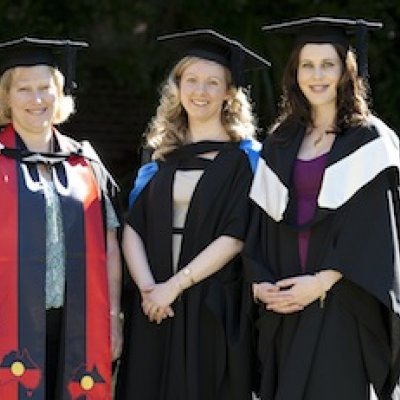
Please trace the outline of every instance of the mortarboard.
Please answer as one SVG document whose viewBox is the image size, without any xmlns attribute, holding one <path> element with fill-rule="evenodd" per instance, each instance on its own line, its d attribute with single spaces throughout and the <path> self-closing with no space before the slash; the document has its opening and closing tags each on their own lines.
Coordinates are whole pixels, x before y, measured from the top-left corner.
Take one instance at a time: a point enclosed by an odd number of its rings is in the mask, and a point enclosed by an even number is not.
<svg viewBox="0 0 400 400">
<path fill-rule="evenodd" d="M 270 66 L 270 62 L 247 48 L 237 41 L 226 37 L 210 29 L 198 29 L 184 32 L 168 34 L 157 37 L 157 40 L 164 42 L 179 54 L 180 59 L 186 56 L 193 56 L 202 58 L 216 62 L 228 68 L 231 72 L 234 85 L 238 87 L 243 85 L 243 71 L 251 69 L 263 68 L 266 66 Z"/>
<path fill-rule="evenodd" d="M 83 47 L 88 47 L 88 43 L 79 41 L 42 39 L 26 37 L 21 38 L 0 43 L 0 75 L 10 68 L 21 66 L 48 65 L 59 68 L 63 73 L 65 77 L 65 85 L 64 89 L 66 94 L 70 94 L 75 86 L 74 78 L 75 72 L 76 49 Z"/>
<path fill-rule="evenodd" d="M 350 44 L 350 37 L 356 35 L 356 51 L 359 75 L 365 78 L 368 74 L 368 64 L 367 60 L 368 46 L 368 31 L 382 28 L 383 24 L 380 22 L 372 22 L 361 19 L 351 19 L 317 16 L 312 17 L 263 26 L 262 31 L 276 31 L 284 33 L 290 33 L 296 35 L 294 43 L 297 45 L 303 45 L 307 43 L 325 43 L 338 44 L 348 49 Z"/>
</svg>

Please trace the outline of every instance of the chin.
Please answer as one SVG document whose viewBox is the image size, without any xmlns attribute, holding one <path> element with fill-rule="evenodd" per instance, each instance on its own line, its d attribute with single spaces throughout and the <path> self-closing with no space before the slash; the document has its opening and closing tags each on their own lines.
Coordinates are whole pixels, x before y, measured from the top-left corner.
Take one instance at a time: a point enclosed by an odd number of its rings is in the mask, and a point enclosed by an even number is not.
<svg viewBox="0 0 400 400">
<path fill-rule="evenodd" d="M 312 107 L 313 106 L 323 106 L 331 104 L 336 102 L 336 99 L 308 99 L 308 100 Z"/>
</svg>

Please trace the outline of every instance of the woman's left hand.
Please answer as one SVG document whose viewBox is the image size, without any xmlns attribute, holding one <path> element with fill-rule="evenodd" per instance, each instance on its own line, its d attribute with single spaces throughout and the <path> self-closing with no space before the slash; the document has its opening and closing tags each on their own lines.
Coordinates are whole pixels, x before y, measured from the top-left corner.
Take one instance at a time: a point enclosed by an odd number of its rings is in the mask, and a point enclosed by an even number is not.
<svg viewBox="0 0 400 400">
<path fill-rule="evenodd" d="M 112 314 L 111 317 L 111 347 L 112 361 L 113 361 L 117 360 L 120 356 L 122 351 L 123 340 L 122 329 L 122 322 L 120 316 L 121 315 L 116 315 Z"/>
<path fill-rule="evenodd" d="M 142 289 L 146 296 L 147 314 L 150 321 L 156 321 L 158 324 L 163 319 L 174 316 L 174 314 L 171 306 L 180 293 L 179 287 L 172 278 L 162 283 L 158 283 Z"/>
<path fill-rule="evenodd" d="M 321 284 L 321 283 L 317 277 L 313 275 L 304 275 L 291 278 L 284 279 L 277 282 L 275 284 L 280 290 L 276 292 L 270 292 L 265 300 L 266 305 L 266 309 L 279 313 L 291 313 L 303 310 L 307 306 L 319 298 L 323 295 L 324 289 Z"/>
</svg>

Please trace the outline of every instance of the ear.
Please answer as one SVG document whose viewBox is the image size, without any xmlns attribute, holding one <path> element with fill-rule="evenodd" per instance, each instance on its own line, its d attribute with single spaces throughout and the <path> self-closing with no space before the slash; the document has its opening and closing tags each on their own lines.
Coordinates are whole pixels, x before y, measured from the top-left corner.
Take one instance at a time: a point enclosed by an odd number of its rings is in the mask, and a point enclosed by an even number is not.
<svg viewBox="0 0 400 400">
<path fill-rule="evenodd" d="M 224 97 L 224 101 L 228 102 L 229 101 L 232 99 L 232 94 L 230 89 L 229 86 L 226 90 L 226 92 Z"/>
<path fill-rule="evenodd" d="M 10 101 L 9 90 L 8 92 L 1 90 L 2 93 L 1 93 L 0 97 L 3 99 L 4 103 L 2 108 L 5 110 L 10 110 L 10 114 L 11 113 L 10 106 Z"/>
</svg>

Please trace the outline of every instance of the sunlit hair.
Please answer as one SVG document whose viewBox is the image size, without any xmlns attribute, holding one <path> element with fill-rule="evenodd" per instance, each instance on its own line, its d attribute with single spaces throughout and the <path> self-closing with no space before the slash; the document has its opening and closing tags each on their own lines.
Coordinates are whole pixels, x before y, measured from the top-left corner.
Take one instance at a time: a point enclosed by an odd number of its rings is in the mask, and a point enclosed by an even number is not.
<svg viewBox="0 0 400 400">
<path fill-rule="evenodd" d="M 166 154 L 183 145 L 187 144 L 188 120 L 187 114 L 180 101 L 179 90 L 180 80 L 184 70 L 199 59 L 195 57 L 185 57 L 175 65 L 161 89 L 161 96 L 158 108 L 156 114 L 151 121 L 148 127 L 146 134 L 147 145 L 154 150 L 153 155 L 153 159 L 163 159 Z M 230 71 L 224 67 L 228 91 L 227 91 L 229 99 L 224 103 L 221 115 L 221 122 L 232 142 L 255 136 L 256 130 L 255 121 L 250 101 L 247 94 L 242 88 L 237 88 L 233 85 Z"/>
<path fill-rule="evenodd" d="M 57 91 L 57 98 L 55 106 L 55 114 L 53 124 L 58 124 L 66 121 L 75 109 L 74 101 L 71 95 L 65 95 L 63 91 L 65 79 L 62 73 L 58 69 L 49 66 Z M 11 111 L 8 100 L 8 96 L 10 91 L 13 77 L 18 67 L 12 68 L 5 71 L 0 78 L 0 125 L 6 125 L 12 121 Z"/>
<path fill-rule="evenodd" d="M 370 112 L 367 101 L 367 88 L 365 83 L 362 78 L 358 77 L 356 59 L 354 53 L 351 49 L 346 51 L 344 47 L 339 45 L 333 44 L 342 64 L 342 73 L 338 84 L 336 104 L 336 129 L 338 133 L 347 127 L 360 125 L 365 121 Z M 282 85 L 283 89 L 279 115 L 273 126 L 272 131 L 280 124 L 293 123 L 299 123 L 306 128 L 313 128 L 312 107 L 302 92 L 298 84 L 297 77 L 297 73 L 300 53 L 303 46 L 299 45 L 292 52 L 284 72 Z"/>
</svg>

